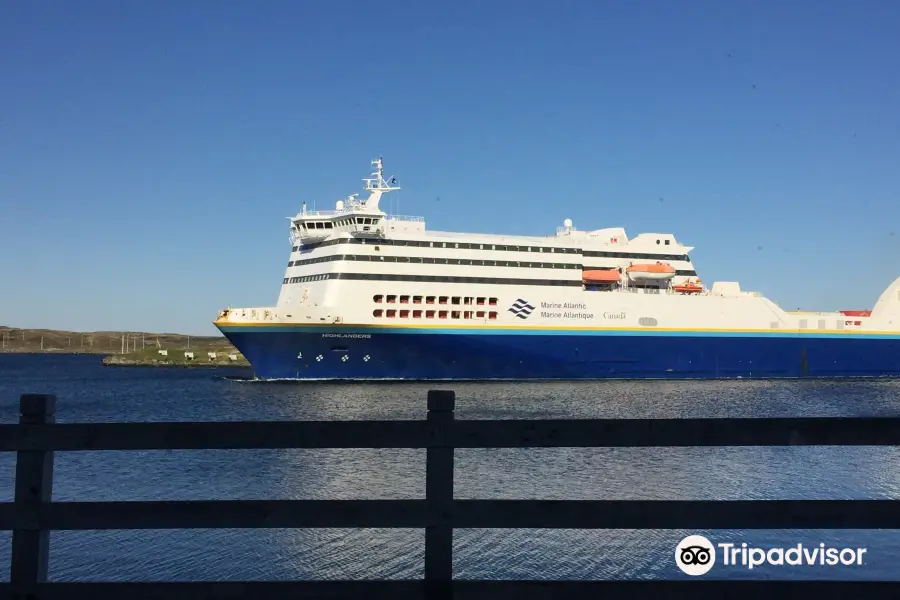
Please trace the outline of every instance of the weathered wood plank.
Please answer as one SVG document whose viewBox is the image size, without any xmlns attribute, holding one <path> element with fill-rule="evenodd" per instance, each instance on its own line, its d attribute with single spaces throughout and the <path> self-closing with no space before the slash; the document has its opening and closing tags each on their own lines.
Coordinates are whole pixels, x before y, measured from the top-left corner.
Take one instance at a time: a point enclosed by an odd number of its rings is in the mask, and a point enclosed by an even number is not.
<svg viewBox="0 0 900 600">
<path fill-rule="evenodd" d="M 445 445 L 451 433 L 454 419 L 455 398 L 454 391 L 428 391 L 428 422 L 432 425 L 438 437 L 434 441 L 442 446 L 428 448 L 426 459 L 426 504 L 433 523 L 426 528 L 424 578 L 435 585 L 428 590 L 431 600 L 451 600 L 450 588 L 444 584 L 452 580 L 452 546 L 453 536 L 452 513 L 454 501 L 454 449 Z"/>
<path fill-rule="evenodd" d="M 143 529 L 222 528 L 424 528 L 432 523 L 424 500 L 215 500 L 211 501 L 135 501 L 113 502 L 56 502 L 26 509 L 18 509 L 14 503 L 0 503 L 0 530 L 18 527 L 29 529 L 67 530 Z"/>
<path fill-rule="evenodd" d="M 438 442 L 432 427 L 425 421 L 251 422 L 185 422 L 28 425 L 0 425 L 0 451 L 48 449 L 58 451 L 93 450 L 336 448 L 424 448 L 430 445 L 461 448 L 594 447 L 783 446 L 826 445 L 900 445 L 900 418 L 862 418 L 826 417 L 822 418 L 747 419 L 647 419 L 565 420 L 454 420 L 449 438 Z"/>
<path fill-rule="evenodd" d="M 567 447 L 678 447 L 848 445 L 900 445 L 900 418 L 825 417 L 821 418 L 661 419 L 553 420 L 514 420 L 494 421 L 458 420 L 454 422 L 453 446 L 457 448 Z"/>
<path fill-rule="evenodd" d="M 683 598 L 687 600 L 771 600 L 806 598 L 843 600 L 854 597 L 876 600 L 896 599 L 900 585 L 894 582 L 752 581 L 681 580 L 669 581 L 455 581 L 455 597 L 459 600 L 497 600 L 503 598 L 514 598 L 518 600 L 581 600 L 591 598 L 620 598 L 658 600 L 676 598 Z"/>
<path fill-rule="evenodd" d="M 42 426 L 0 425 L 0 451 L 47 448 L 58 451 L 107 450 L 240 449 L 329 448 L 426 448 L 431 436 L 426 420 L 413 421 L 379 421 L 293 422 L 289 421 L 112 423 L 72 423 Z"/>
<path fill-rule="evenodd" d="M 213 501 L 57 502 L 27 509 L 17 509 L 13 503 L 0 503 L 0 531 L 18 528 L 60 530 L 234 528 L 442 528 L 670 529 L 784 529 L 799 528 L 822 529 L 900 529 L 900 513 L 894 500 L 741 500 L 737 501 L 605 500 L 454 500 L 436 512 L 430 509 L 425 500 L 222 500 Z M 446 553 L 445 538 L 439 545 Z"/>
<path fill-rule="evenodd" d="M 10 582 L 17 584 L 33 584 L 47 581 L 49 558 L 49 531 L 42 527 L 28 526 L 22 519 L 13 523 L 10 569 Z M 24 450 L 17 452 L 14 491 L 14 506 L 18 509 L 40 510 L 49 506 L 52 499 L 53 467 L 53 452 L 44 450 Z M 47 424 L 55 421 L 56 399 L 53 395 L 26 394 L 20 397 L 20 424 Z"/>
<path fill-rule="evenodd" d="M 897 501 L 889 500 L 749 500 L 727 501 L 618 500 L 596 501 L 559 500 L 455 500 L 452 521 L 454 528 L 536 528 L 573 529 L 794 529 L 891 529 L 900 528 L 900 512 Z"/>
<path fill-rule="evenodd" d="M 316 581 L 192 582 L 147 582 L 51 583 L 29 588 L 15 588 L 11 585 L 0 583 L 0 600 L 220 600 L 245 600 L 348 599 L 420 600 L 425 598 L 425 582 L 421 580 L 401 581 Z"/>
<path fill-rule="evenodd" d="M 518 600 L 557 600 L 593 598 L 621 598 L 654 600 L 674 598 L 693 600 L 794 600 L 798 598 L 814 598 L 818 600 L 843 600 L 854 597 L 869 600 L 895 600 L 900 594 L 900 582 L 687 580 L 665 581 L 487 581 L 456 580 L 452 582 L 453 597 L 458 600 L 497 600 L 501 598 L 514 598 Z M 159 582 L 47 583 L 34 587 L 14 588 L 11 584 L 0 583 L 0 600 L 122 600 L 159 600 L 243 600 L 346 599 L 427 600 L 425 581 L 410 581 L 196 582 L 177 583 Z"/>
</svg>

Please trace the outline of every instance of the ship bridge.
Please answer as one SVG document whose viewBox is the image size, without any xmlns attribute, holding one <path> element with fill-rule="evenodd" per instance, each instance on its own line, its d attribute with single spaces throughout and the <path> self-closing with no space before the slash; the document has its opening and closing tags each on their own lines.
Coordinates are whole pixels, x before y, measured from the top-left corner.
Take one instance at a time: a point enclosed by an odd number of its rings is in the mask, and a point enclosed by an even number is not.
<svg viewBox="0 0 900 600">
<path fill-rule="evenodd" d="M 365 183 L 364 191 L 370 192 L 366 200 L 359 200 L 359 194 L 351 194 L 344 200 L 337 200 L 334 210 L 308 211 L 305 201 L 298 215 L 288 218 L 291 222 L 290 237 L 292 245 L 318 241 L 329 237 L 337 233 L 371 235 L 385 235 L 385 220 L 392 221 L 379 207 L 382 194 L 402 189 L 396 185 L 396 177 L 384 178 L 382 158 L 371 161 L 374 169 L 369 178 L 362 179 Z"/>
</svg>

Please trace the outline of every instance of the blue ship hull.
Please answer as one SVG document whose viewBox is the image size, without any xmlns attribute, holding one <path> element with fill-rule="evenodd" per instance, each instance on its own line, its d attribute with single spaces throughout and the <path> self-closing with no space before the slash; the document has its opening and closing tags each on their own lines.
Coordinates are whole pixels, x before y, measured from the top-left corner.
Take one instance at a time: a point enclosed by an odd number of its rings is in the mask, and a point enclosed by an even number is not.
<svg viewBox="0 0 900 600">
<path fill-rule="evenodd" d="M 900 335 L 849 333 L 833 334 L 694 332 L 566 330 L 455 329 L 234 326 L 220 326 L 220 330 L 252 364 L 257 379 L 283 379 L 496 380 L 500 379 L 529 380 L 664 379 L 900 377 Z"/>
</svg>

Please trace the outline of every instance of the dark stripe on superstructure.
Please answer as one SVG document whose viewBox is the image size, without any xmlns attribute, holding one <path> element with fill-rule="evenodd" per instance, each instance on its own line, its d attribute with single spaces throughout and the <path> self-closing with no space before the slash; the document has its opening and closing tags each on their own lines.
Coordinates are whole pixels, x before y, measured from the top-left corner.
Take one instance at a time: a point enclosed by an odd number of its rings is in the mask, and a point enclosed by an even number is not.
<svg viewBox="0 0 900 600">
<path fill-rule="evenodd" d="M 625 252 L 615 252 L 584 250 L 580 248 L 567 248 L 532 245 L 513 245 L 459 242 L 407 240 L 368 238 L 340 238 L 337 239 L 311 243 L 293 247 L 292 251 L 308 251 L 318 248 L 341 244 L 351 244 L 385 246 L 423 247 L 430 248 L 479 250 L 490 251 L 522 252 L 562 254 L 579 254 L 585 257 L 612 258 L 630 258 L 644 260 L 676 261 L 681 260 L 690 262 L 689 255 L 683 255 Z"/>
<path fill-rule="evenodd" d="M 477 277 L 389 274 L 339 273 L 326 273 L 315 275 L 287 278 L 283 279 L 283 284 L 289 284 L 328 280 L 352 280 L 446 283 L 505 285 L 563 286 L 574 287 L 581 287 L 582 283 L 580 279 L 572 280 L 525 279 L 517 278 L 487 278 Z"/>
<path fill-rule="evenodd" d="M 469 266 L 533 268 L 579 270 L 584 269 L 599 269 L 610 268 L 610 266 L 585 266 L 574 263 L 561 263 L 489 260 L 461 258 L 431 257 L 414 257 L 379 255 L 342 255 L 337 254 L 288 262 L 288 267 L 296 267 L 335 261 L 353 261 L 387 263 L 420 264 L 453 265 Z M 696 272 L 692 270 L 678 270 L 675 275 L 682 276 L 696 276 Z"/>
</svg>

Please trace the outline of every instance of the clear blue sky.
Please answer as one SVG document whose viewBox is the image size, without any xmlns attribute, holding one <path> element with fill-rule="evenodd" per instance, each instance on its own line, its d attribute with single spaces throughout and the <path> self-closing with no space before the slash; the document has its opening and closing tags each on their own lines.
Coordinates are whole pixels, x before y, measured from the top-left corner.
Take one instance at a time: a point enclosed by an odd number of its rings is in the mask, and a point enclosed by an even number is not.
<svg viewBox="0 0 900 600">
<path fill-rule="evenodd" d="M 867 308 L 900 270 L 900 3 L 796 0 L 722 1 L 348 1 L 30 0 L 0 3 L 0 325 L 86 330 L 119 329 L 207 333 L 219 307 L 274 304 L 290 251 L 286 216 L 297 213 L 303 200 L 325 207 L 359 189 L 373 157 L 384 155 L 386 170 L 401 182 L 399 213 L 425 215 L 431 229 L 549 235 L 568 217 L 581 229 L 623 225 L 629 233 L 670 231 L 695 249 L 694 262 L 704 281 L 737 280 L 791 309 Z"/>
</svg>

